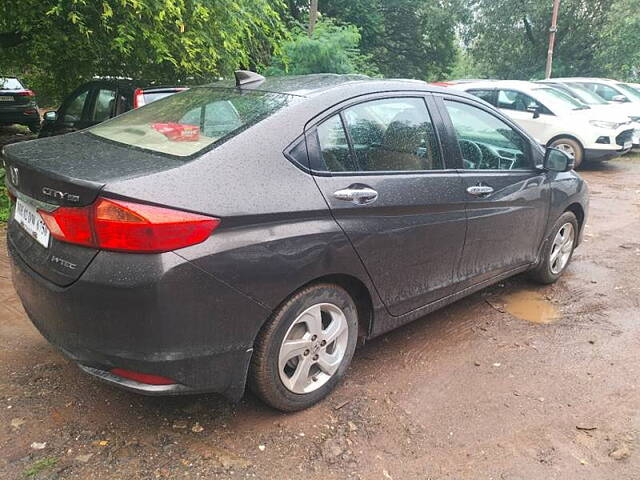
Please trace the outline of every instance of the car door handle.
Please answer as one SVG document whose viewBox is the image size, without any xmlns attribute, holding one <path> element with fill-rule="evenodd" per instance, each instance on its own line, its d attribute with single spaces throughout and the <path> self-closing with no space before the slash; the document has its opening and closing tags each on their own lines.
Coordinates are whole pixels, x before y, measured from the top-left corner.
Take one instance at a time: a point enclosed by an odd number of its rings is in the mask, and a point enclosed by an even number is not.
<svg viewBox="0 0 640 480">
<path fill-rule="evenodd" d="M 491 186 L 483 185 L 478 185 L 474 186 L 471 186 L 467 188 L 467 192 L 471 195 L 481 197 L 479 196 L 484 196 L 492 194 L 494 190 Z"/>
<path fill-rule="evenodd" d="M 333 195 L 337 200 L 349 201 L 357 205 L 363 205 L 372 203 L 376 201 L 378 197 L 378 192 L 370 187 L 362 186 L 352 186 L 336 191 Z"/>
</svg>

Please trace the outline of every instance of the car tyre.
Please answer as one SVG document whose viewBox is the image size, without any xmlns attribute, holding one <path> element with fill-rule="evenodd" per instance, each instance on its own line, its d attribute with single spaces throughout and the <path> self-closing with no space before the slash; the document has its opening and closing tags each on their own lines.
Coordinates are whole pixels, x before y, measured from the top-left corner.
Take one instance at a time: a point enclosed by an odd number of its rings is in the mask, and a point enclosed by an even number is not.
<svg viewBox="0 0 640 480">
<path fill-rule="evenodd" d="M 576 217 L 572 212 L 564 212 L 557 220 L 554 224 L 551 230 L 541 254 L 541 259 L 538 265 L 530 272 L 530 276 L 533 280 L 543 284 L 550 284 L 556 282 L 562 274 L 570 262 L 575 248 L 579 233 L 578 224 Z"/>
<path fill-rule="evenodd" d="M 555 148 L 557 148 L 574 157 L 574 169 L 578 169 L 582 163 L 584 156 L 584 150 L 581 144 L 577 141 L 571 138 L 567 137 L 562 137 L 553 141 L 549 146 Z"/>
<path fill-rule="evenodd" d="M 342 288 L 336 284 L 322 283 L 307 287 L 294 294 L 277 309 L 259 333 L 255 343 L 249 371 L 248 381 L 250 389 L 266 403 L 276 409 L 287 412 L 305 409 L 318 402 L 332 391 L 344 375 L 351 361 L 356 347 L 358 328 L 357 308 L 351 296 Z"/>
</svg>

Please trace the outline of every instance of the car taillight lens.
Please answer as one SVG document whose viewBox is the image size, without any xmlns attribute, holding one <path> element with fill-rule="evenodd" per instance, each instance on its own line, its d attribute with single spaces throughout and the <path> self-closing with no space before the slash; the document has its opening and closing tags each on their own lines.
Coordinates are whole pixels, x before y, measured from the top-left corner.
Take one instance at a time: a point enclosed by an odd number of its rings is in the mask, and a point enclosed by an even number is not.
<svg viewBox="0 0 640 480">
<path fill-rule="evenodd" d="M 144 95 L 144 91 L 141 89 L 137 89 L 134 91 L 133 102 L 133 108 L 135 109 L 145 105 Z"/>
<path fill-rule="evenodd" d="M 144 253 L 159 253 L 179 249 L 202 242 L 207 239 L 219 224 L 220 220 L 212 217 L 160 207 L 99 197 L 94 204 L 84 207 L 60 207 L 51 212 L 39 211 L 53 237 L 61 241 L 100 249 Z"/>
<path fill-rule="evenodd" d="M 21 96 L 34 97 L 35 95 L 35 93 L 31 90 L 23 90 L 25 91 L 20 91 L 14 94 L 17 96 Z"/>
</svg>

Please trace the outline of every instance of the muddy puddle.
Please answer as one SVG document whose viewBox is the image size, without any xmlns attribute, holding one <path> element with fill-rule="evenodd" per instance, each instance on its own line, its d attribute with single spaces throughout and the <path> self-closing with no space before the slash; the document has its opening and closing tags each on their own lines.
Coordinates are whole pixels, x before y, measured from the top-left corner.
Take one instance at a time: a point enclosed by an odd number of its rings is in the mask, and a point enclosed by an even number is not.
<svg viewBox="0 0 640 480">
<path fill-rule="evenodd" d="M 550 323 L 560 318 L 560 314 L 553 304 L 552 304 L 543 296 L 535 292 L 525 290 L 512 293 L 505 296 L 501 299 L 504 304 L 504 310 L 510 314 L 520 319 L 535 323 L 544 324 Z"/>
</svg>

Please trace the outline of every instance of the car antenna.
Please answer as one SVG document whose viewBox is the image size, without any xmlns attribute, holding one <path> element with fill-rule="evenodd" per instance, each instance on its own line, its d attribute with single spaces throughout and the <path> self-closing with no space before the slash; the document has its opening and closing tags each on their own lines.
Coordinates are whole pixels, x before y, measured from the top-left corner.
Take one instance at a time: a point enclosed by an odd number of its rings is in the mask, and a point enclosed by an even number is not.
<svg viewBox="0 0 640 480">
<path fill-rule="evenodd" d="M 260 82 L 265 80 L 265 77 L 261 75 L 251 71 L 245 70 L 237 70 L 234 72 L 236 83 L 236 87 L 240 87 L 244 85 L 256 82 Z"/>
</svg>

